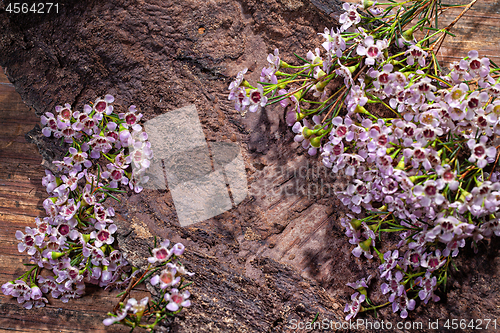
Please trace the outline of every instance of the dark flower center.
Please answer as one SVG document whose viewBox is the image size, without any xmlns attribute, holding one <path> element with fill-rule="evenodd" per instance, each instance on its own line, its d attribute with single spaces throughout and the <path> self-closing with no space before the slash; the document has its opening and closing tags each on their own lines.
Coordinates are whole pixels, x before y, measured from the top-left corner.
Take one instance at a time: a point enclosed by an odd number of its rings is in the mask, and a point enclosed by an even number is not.
<svg viewBox="0 0 500 333">
<path fill-rule="evenodd" d="M 61 112 L 61 117 L 65 119 L 69 120 L 71 116 L 71 112 L 67 109 L 63 109 Z"/>
<path fill-rule="evenodd" d="M 168 284 L 173 282 L 174 278 L 171 272 L 163 272 L 160 277 L 163 283 Z"/>
<path fill-rule="evenodd" d="M 423 134 L 425 138 L 430 139 L 434 137 L 435 133 L 432 129 L 428 128 L 426 128 L 425 130 L 424 128 Z"/>
<path fill-rule="evenodd" d="M 410 52 L 410 54 L 414 57 L 421 57 L 422 55 L 422 51 L 418 49 L 412 49 Z"/>
<path fill-rule="evenodd" d="M 101 230 L 97 235 L 97 239 L 102 242 L 104 242 L 108 240 L 110 235 L 110 233 L 106 230 Z"/>
<path fill-rule="evenodd" d="M 122 176 L 121 172 L 117 170 L 113 170 L 111 174 L 111 177 L 115 180 L 119 180 L 123 177 Z"/>
<path fill-rule="evenodd" d="M 448 221 L 445 221 L 441 223 L 441 228 L 446 231 L 454 230 L 453 229 L 453 225 L 452 223 Z"/>
<path fill-rule="evenodd" d="M 70 278 L 70 279 L 75 280 L 78 276 L 78 270 L 74 269 L 70 269 L 69 271 L 68 269 L 68 274 Z"/>
<path fill-rule="evenodd" d="M 437 191 L 437 190 L 436 186 L 432 185 L 427 185 L 424 190 L 426 195 L 428 196 L 432 196 L 436 195 Z"/>
<path fill-rule="evenodd" d="M 106 102 L 102 101 L 101 101 L 97 103 L 95 107 L 96 111 L 100 113 L 104 112 L 104 111 L 106 107 Z"/>
<path fill-rule="evenodd" d="M 61 224 L 58 228 L 59 233 L 64 236 L 68 234 L 70 230 L 69 226 L 64 224 Z"/>
<path fill-rule="evenodd" d="M 443 174 L 443 179 L 448 182 L 453 180 L 455 176 L 454 175 L 452 171 L 450 170 L 446 170 Z"/>
<path fill-rule="evenodd" d="M 420 263 L 420 255 L 417 253 L 412 253 L 410 257 L 410 261 L 414 264 L 416 264 Z"/>
<path fill-rule="evenodd" d="M 479 60 L 475 59 L 470 62 L 470 67 L 472 70 L 476 70 L 480 68 L 481 66 L 481 64 Z"/>
<path fill-rule="evenodd" d="M 408 136 L 412 137 L 414 134 L 414 128 L 410 126 L 406 126 L 404 129 L 404 133 Z"/>
<path fill-rule="evenodd" d="M 368 190 L 367 190 L 366 186 L 362 185 L 358 185 L 358 187 L 356 189 L 357 193 L 361 194 L 359 195 L 363 195 L 367 194 Z"/>
<path fill-rule="evenodd" d="M 134 125 L 136 123 L 137 117 L 133 114 L 130 113 L 126 115 L 125 119 L 127 123 L 128 124 L 130 125 Z"/>
<path fill-rule="evenodd" d="M 414 155 L 416 159 L 424 160 L 423 159 L 425 158 L 425 154 L 422 150 L 418 149 L 414 151 Z"/>
<path fill-rule="evenodd" d="M 250 98 L 252 101 L 252 102 L 257 104 L 258 103 L 261 101 L 262 97 L 261 93 L 259 91 L 255 91 L 251 93 Z"/>
<path fill-rule="evenodd" d="M 478 107 L 479 105 L 479 100 L 476 98 L 471 98 L 468 102 L 468 106 L 473 109 Z"/>
<path fill-rule="evenodd" d="M 379 53 L 379 49 L 375 46 L 370 46 L 367 51 L 367 55 L 370 57 L 376 57 Z"/>
<path fill-rule="evenodd" d="M 162 260 L 166 258 L 167 258 L 168 254 L 168 252 L 165 248 L 161 248 L 155 253 L 155 257 L 160 260 Z"/>
<path fill-rule="evenodd" d="M 117 133 L 112 131 L 109 132 L 105 135 L 108 137 L 114 138 L 113 139 L 116 141 L 118 141 L 119 137 Z"/>
<path fill-rule="evenodd" d="M 379 77 L 379 81 L 383 84 L 387 84 L 389 81 L 389 75 L 386 73 L 382 73 Z"/>
<path fill-rule="evenodd" d="M 426 92 L 430 90 L 430 86 L 426 83 L 421 83 L 418 87 L 418 89 L 422 92 Z"/>
<path fill-rule="evenodd" d="M 69 137 L 74 135 L 75 131 L 69 126 L 65 128 L 62 132 L 64 136 Z"/>
<path fill-rule="evenodd" d="M 25 240 L 25 244 L 28 246 L 33 246 L 34 244 L 34 240 L 32 236 L 28 235 L 26 235 Z"/>
<path fill-rule="evenodd" d="M 347 131 L 347 127 L 345 126 L 340 126 L 338 127 L 336 132 L 337 136 L 342 137 L 346 135 Z"/>
<path fill-rule="evenodd" d="M 488 123 L 485 117 L 481 116 L 479 116 L 477 120 L 479 126 L 483 127 L 487 127 L 488 125 Z"/>
<path fill-rule="evenodd" d="M 384 146 L 387 144 L 388 140 L 387 136 L 386 135 L 382 135 L 378 138 L 377 142 L 379 145 Z"/>
<path fill-rule="evenodd" d="M 430 258 L 428 262 L 429 266 L 432 268 L 436 268 L 439 264 L 439 260 L 436 258 Z"/>
<path fill-rule="evenodd" d="M 87 121 L 86 119 L 84 126 L 87 128 L 91 128 L 95 126 L 95 123 L 93 119 L 88 119 Z"/>
<path fill-rule="evenodd" d="M 343 150 L 341 146 L 339 145 L 337 145 L 333 147 L 332 152 L 337 156 L 341 154 L 342 154 Z"/>
<path fill-rule="evenodd" d="M 475 155 L 480 158 L 484 156 L 485 154 L 485 148 L 482 146 L 476 146 L 474 149 L 474 155 Z"/>
<path fill-rule="evenodd" d="M 183 300 L 183 297 L 179 295 L 172 295 L 171 297 L 172 301 L 178 304 L 181 304 Z"/>
</svg>

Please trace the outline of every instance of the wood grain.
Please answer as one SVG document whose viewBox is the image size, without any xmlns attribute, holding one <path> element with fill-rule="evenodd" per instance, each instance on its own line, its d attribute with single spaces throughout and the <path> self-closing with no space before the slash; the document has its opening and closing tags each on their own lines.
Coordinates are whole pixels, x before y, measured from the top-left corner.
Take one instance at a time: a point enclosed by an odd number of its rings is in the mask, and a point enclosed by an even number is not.
<svg viewBox="0 0 500 333">
<path fill-rule="evenodd" d="M 438 59 L 441 65 L 446 67 L 451 63 L 466 57 L 468 52 L 472 50 L 478 50 L 480 57 L 489 57 L 495 64 L 500 64 L 500 42 L 499 38 L 500 32 L 500 26 L 498 22 L 500 19 L 500 8 L 498 0 L 478 0 L 471 8 L 455 25 L 451 30 L 455 37 L 447 36 L 443 45 L 438 54 Z M 449 8 L 442 13 L 439 17 L 439 24 L 440 28 L 444 28 L 456 18 L 464 8 Z M 463 0 L 443 0 L 442 3 L 448 5 L 467 5 L 471 1 Z M 348 0 L 344 2 L 355 3 L 359 3 L 359 0 Z"/>
<path fill-rule="evenodd" d="M 14 236 L 15 231 L 34 224 L 34 217 L 45 214 L 40 203 L 47 195 L 40 182 L 45 170 L 40 166 L 41 158 L 35 146 L 27 143 L 23 136 L 40 120 L 22 102 L 19 96 L 1 70 L 0 75 L 0 279 L 0 283 L 13 279 L 23 273 L 27 255 L 17 252 L 17 242 Z M 89 295 L 81 299 L 71 301 L 65 304 L 58 300 L 50 300 L 51 304 L 42 309 L 26 310 L 17 304 L 16 300 L 0 293 L 0 332 L 124 332 L 129 331 L 116 326 L 105 328 L 101 323 L 116 301 L 115 292 L 109 293 L 94 287 L 88 289 Z M 500 10 L 496 0 L 479 0 L 452 31 L 457 37 L 448 36 L 438 58 L 446 63 L 463 58 L 471 49 L 477 49 L 481 56 L 489 56 L 495 63 L 500 63 L 500 46 L 498 42 Z M 301 218 L 293 221 L 288 229 L 274 239 L 270 236 L 268 249 L 262 251 L 266 255 L 296 263 L 299 268 L 320 261 L 311 249 L 309 257 L 300 254 L 299 249 L 306 246 L 312 249 L 325 247 L 316 245 L 320 241 L 329 239 L 329 232 L 332 228 L 329 219 L 330 212 L 318 211 L 317 207 L 306 206 L 298 196 L 296 202 L 289 206 L 291 219 L 302 213 Z M 441 22 L 443 26 L 454 19 L 461 9 L 456 8 L 443 13 Z M 303 221 L 313 220 L 319 216 L 323 219 L 308 234 L 300 232 L 305 229 Z M 280 210 L 281 202 L 273 202 L 266 207 L 271 215 Z M 244 236 L 257 241 L 258 237 L 248 229 Z M 449 4 L 466 4 L 468 1 L 448 1 Z M 333 260 L 322 264 L 326 266 L 335 266 Z M 286 176 L 281 178 L 276 182 L 287 182 Z M 312 270 L 309 275 L 319 275 L 316 270 Z M 345 255 L 349 256 L 349 250 L 343 250 Z M 324 279 L 328 276 L 319 276 L 318 280 Z M 323 267 L 322 272 L 329 271 Z"/>
</svg>

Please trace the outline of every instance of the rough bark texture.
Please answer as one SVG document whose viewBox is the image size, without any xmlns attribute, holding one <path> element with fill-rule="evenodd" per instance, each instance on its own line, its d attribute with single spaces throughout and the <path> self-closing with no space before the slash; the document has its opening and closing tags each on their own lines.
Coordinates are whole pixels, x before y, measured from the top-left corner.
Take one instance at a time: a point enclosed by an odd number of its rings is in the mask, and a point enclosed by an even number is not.
<svg viewBox="0 0 500 333">
<path fill-rule="evenodd" d="M 278 48 L 285 61 L 295 63 L 293 52 L 302 55 L 320 45 L 321 37 L 317 33 L 337 24 L 340 5 L 332 0 L 295 0 L 123 1 L 61 1 L 58 15 L 0 15 L 0 63 L 27 104 L 33 107 L 38 115 L 51 110 L 58 104 L 69 103 L 76 109 L 99 96 L 109 93 L 115 95 L 117 108 L 136 104 L 147 119 L 190 104 L 196 105 L 207 140 L 211 142 L 235 142 L 240 146 L 245 162 L 250 195 L 237 207 L 212 219 L 183 228 L 179 224 L 169 190 L 148 190 L 122 198 L 122 204 L 115 204 L 120 246 L 134 265 L 142 266 L 155 235 L 186 244 L 185 266 L 196 273 L 191 287 L 193 306 L 165 329 L 175 332 L 287 332 L 291 318 L 310 322 L 319 311 L 319 320 L 343 320 L 343 307 L 352 291 L 344 285 L 369 274 L 378 264 L 374 261 L 356 260 L 338 222 L 345 209 L 332 193 L 344 181 L 326 172 L 316 158 L 310 158 L 293 140 L 293 135 L 285 124 L 283 111 L 274 106 L 242 118 L 227 100 L 227 86 L 238 71 L 248 66 L 250 79 L 257 80 L 268 53 Z M 438 304 L 419 308 L 408 319 L 426 324 L 430 320 L 452 318 L 499 318 L 495 295 L 498 290 L 498 247 L 481 244 L 481 256 L 467 255 L 465 261 L 457 263 L 462 271 L 451 278 L 449 298 Z M 29 135 L 47 161 L 59 156 L 56 147 L 34 130 Z M 383 319 L 395 322 L 399 319 L 388 308 L 381 311 Z M 375 300 L 385 301 L 376 294 Z"/>
</svg>

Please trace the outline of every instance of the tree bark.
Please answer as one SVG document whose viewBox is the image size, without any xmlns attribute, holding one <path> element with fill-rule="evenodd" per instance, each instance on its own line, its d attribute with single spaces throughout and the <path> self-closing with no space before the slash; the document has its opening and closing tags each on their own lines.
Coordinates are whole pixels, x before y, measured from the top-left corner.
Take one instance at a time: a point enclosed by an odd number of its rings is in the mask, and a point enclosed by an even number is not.
<svg viewBox="0 0 500 333">
<path fill-rule="evenodd" d="M 210 219 L 185 227 L 180 226 L 170 190 L 149 190 L 121 197 L 121 203 L 115 203 L 118 244 L 132 264 L 143 268 L 155 236 L 186 244 L 184 265 L 196 274 L 190 287 L 193 306 L 162 329 L 174 332 L 279 332 L 291 330 L 291 320 L 311 322 L 318 312 L 320 320 L 343 321 L 343 306 L 353 291 L 344 285 L 367 275 L 377 267 L 377 262 L 354 259 L 339 221 L 346 211 L 332 193 L 346 182 L 327 171 L 317 158 L 311 157 L 293 141 L 293 135 L 285 123 L 283 110 L 274 105 L 242 118 L 227 99 L 227 87 L 239 70 L 249 67 L 249 80 L 257 81 L 268 54 L 278 47 L 284 61 L 295 65 L 294 52 L 302 56 L 320 45 L 323 39 L 316 33 L 338 25 L 341 4 L 333 0 L 217 0 L 123 1 L 61 1 L 58 13 L 43 15 L 0 15 L 0 65 L 6 67 L 9 78 L 25 101 L 39 115 L 53 110 L 55 106 L 70 103 L 76 111 L 100 95 L 114 94 L 117 110 L 122 111 L 131 104 L 136 104 L 146 120 L 190 104 L 196 105 L 206 139 L 210 142 L 237 143 L 244 158 L 249 194 L 237 207 Z M 44 138 L 38 128 L 28 134 L 28 138 L 37 144 L 49 168 L 52 160 L 60 158 L 64 150 L 52 141 Z M 432 318 L 444 319 L 454 306 L 442 304 L 417 310 L 414 316 L 425 323 Z M 481 274 L 498 282 L 498 248 L 483 249 L 491 254 L 497 264 Z M 475 305 L 496 304 L 491 294 Z M 399 318 L 385 309 L 386 319 L 395 321 Z M 489 318 L 498 317 L 498 307 L 488 311 Z M 464 305 L 457 290 L 456 301 Z M 469 296 L 479 302 L 472 291 Z"/>
</svg>

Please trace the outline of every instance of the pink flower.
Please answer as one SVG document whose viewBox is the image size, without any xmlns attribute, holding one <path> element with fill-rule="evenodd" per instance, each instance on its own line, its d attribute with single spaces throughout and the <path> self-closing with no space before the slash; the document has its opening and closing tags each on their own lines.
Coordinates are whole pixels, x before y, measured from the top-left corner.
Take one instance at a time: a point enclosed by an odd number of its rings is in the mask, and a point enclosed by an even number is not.
<svg viewBox="0 0 500 333">
<path fill-rule="evenodd" d="M 168 250 L 168 245 L 169 247 L 170 241 L 166 239 L 160 243 L 160 247 L 155 248 L 151 251 L 153 256 L 148 258 L 148 262 L 153 263 L 159 262 L 160 263 L 167 261 L 171 256 L 173 252 Z"/>
<path fill-rule="evenodd" d="M 235 109 L 240 112 L 242 112 L 250 103 L 250 99 L 247 95 L 244 87 L 239 87 L 230 93 L 228 99 L 230 100 L 234 100 L 235 102 Z"/>
<path fill-rule="evenodd" d="M 346 11 L 344 13 L 340 15 L 339 21 L 342 25 L 340 29 L 341 32 L 346 31 L 350 26 L 358 24 L 361 20 L 361 18 L 358 12 L 357 13 L 357 8 L 359 8 L 359 4 L 352 4 L 344 3 L 342 8 Z"/>
<path fill-rule="evenodd" d="M 183 254 L 185 249 L 184 245 L 181 243 L 177 243 L 173 246 L 172 250 L 173 254 L 177 256 L 179 256 Z"/>
<path fill-rule="evenodd" d="M 258 84 L 256 89 L 250 90 L 249 95 L 249 99 L 250 103 L 249 110 L 251 112 L 256 112 L 259 107 L 259 106 L 263 107 L 265 106 L 267 102 L 267 98 L 264 94 L 262 85 Z"/>
<path fill-rule="evenodd" d="M 127 128 L 130 126 L 131 127 L 137 124 L 142 117 L 141 113 L 136 114 L 137 110 L 135 105 L 131 105 L 128 112 L 126 113 L 121 113 L 119 114 L 119 118 L 125 120 L 125 123 L 122 125 Z"/>
<path fill-rule="evenodd" d="M 337 32 L 334 31 L 334 28 L 331 29 L 325 28 L 324 33 L 317 33 L 323 36 L 326 40 L 322 45 L 325 49 L 325 50 L 331 54 L 335 54 L 336 56 L 340 58 L 343 52 L 346 48 L 346 44 L 344 40 L 341 36 L 340 32 L 337 28 Z"/>
<path fill-rule="evenodd" d="M 361 294 L 359 292 L 355 292 L 351 297 L 352 304 L 346 304 L 344 311 L 344 312 L 348 312 L 350 313 L 346 316 L 345 320 L 348 321 L 356 316 L 362 307 L 361 304 L 365 301 L 366 297 L 365 295 Z"/>
<path fill-rule="evenodd" d="M 467 145 L 471 151 L 471 155 L 468 160 L 468 161 L 472 163 L 476 163 L 479 168 L 484 168 L 488 163 L 490 158 L 493 162 L 497 152 L 495 147 L 490 147 L 486 148 L 486 143 L 488 140 L 488 136 L 482 136 L 478 143 L 473 139 L 468 140 Z"/>
<path fill-rule="evenodd" d="M 94 231 L 92 232 L 90 237 L 95 239 L 95 241 L 94 246 L 99 247 L 100 247 L 105 244 L 111 245 L 114 241 L 114 237 L 111 235 L 116 232 L 117 228 L 116 225 L 112 224 L 106 229 L 103 225 L 99 224 L 96 224 L 96 228 L 99 230 L 98 232 Z"/>
<path fill-rule="evenodd" d="M 191 304 L 189 300 L 188 299 L 190 295 L 189 291 L 187 291 L 187 290 L 182 293 L 180 293 L 178 289 L 174 288 L 168 293 L 166 293 L 164 297 L 165 301 L 169 302 L 167 305 L 167 309 L 173 312 L 177 311 L 180 307 L 189 307 Z"/>
<path fill-rule="evenodd" d="M 274 54 L 268 54 L 267 60 L 271 65 L 275 72 L 276 71 L 280 68 L 280 66 L 281 61 L 279 55 L 279 51 L 280 50 L 276 49 L 274 50 Z M 246 73 L 246 68 L 245 71 Z"/>
<path fill-rule="evenodd" d="M 362 56 L 366 56 L 365 61 L 366 65 L 374 65 L 375 61 L 383 57 L 383 50 L 387 48 L 388 44 L 387 40 L 378 40 L 375 42 L 373 36 L 367 36 L 363 42 L 358 44 L 358 46 L 356 50 L 357 54 Z"/>
<path fill-rule="evenodd" d="M 104 114 L 109 115 L 111 114 L 113 110 L 113 106 L 109 104 L 114 102 L 114 97 L 111 95 L 107 94 L 104 98 L 105 99 L 97 98 L 93 105 L 93 110 L 94 110 L 99 114 Z"/>
<path fill-rule="evenodd" d="M 26 227 L 25 230 L 26 234 L 22 233 L 21 231 L 17 230 L 15 234 L 16 238 L 21 242 L 18 245 L 18 251 L 23 252 L 27 249 L 27 253 L 30 255 L 34 255 L 37 250 L 37 247 L 40 247 L 42 245 L 45 235 L 40 235 L 37 229 Z"/>
<path fill-rule="evenodd" d="M 402 319 L 407 318 L 408 314 L 408 310 L 412 310 L 415 308 L 416 302 L 414 299 L 408 299 L 407 295 L 405 290 L 402 295 L 395 299 L 393 303 L 392 304 L 392 308 L 393 312 L 400 310 L 400 315 Z"/>
<path fill-rule="evenodd" d="M 160 287 L 161 289 L 165 289 L 168 287 L 172 287 L 176 285 L 180 282 L 181 277 L 180 276 L 176 276 L 177 271 L 175 266 L 168 262 L 167 267 L 167 268 L 161 271 L 160 275 L 155 275 L 155 276 L 151 278 L 150 283 L 154 286 L 155 286 L 159 283 L 160 283 Z"/>
<path fill-rule="evenodd" d="M 420 66 L 421 67 L 425 67 L 425 59 L 427 55 L 427 52 L 423 51 L 421 48 L 416 45 L 411 45 L 410 48 L 404 55 L 409 54 L 407 58 L 407 64 L 411 66 L 411 65 L 415 64 L 414 63 L 416 59 L 417 61 Z"/>
</svg>

